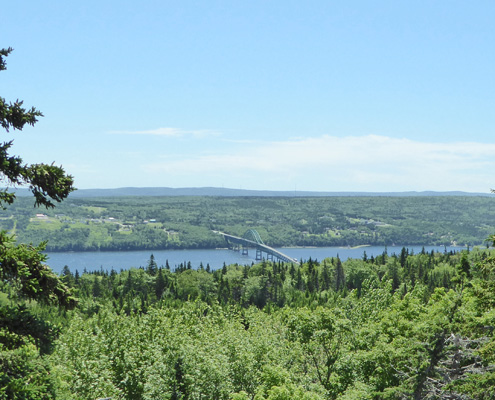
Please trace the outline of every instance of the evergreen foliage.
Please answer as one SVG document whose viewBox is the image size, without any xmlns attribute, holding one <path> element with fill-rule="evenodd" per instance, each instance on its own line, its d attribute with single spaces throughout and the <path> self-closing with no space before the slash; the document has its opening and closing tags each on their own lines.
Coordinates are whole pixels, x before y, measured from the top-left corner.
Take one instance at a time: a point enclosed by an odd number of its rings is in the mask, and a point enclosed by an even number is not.
<svg viewBox="0 0 495 400">
<path fill-rule="evenodd" d="M 26 301 L 30 300 L 37 304 L 61 306 L 67 309 L 73 308 L 76 303 L 74 296 L 65 283 L 44 264 L 46 256 L 41 253 L 47 244 L 43 242 L 36 246 L 25 244 L 16 244 L 13 236 L 4 231 L 0 231 L 0 284 L 6 288 L 12 306 L 5 301 L 0 302 L 0 399 L 47 399 L 55 397 L 55 382 L 50 372 L 51 366 L 42 355 L 49 351 L 57 330 L 25 305 Z M 8 189 L 13 186 L 28 186 L 35 199 L 34 205 L 54 208 L 54 202 L 59 202 L 66 198 L 73 189 L 73 180 L 62 168 L 51 164 L 25 164 L 21 157 L 9 154 L 13 141 L 0 143 L 0 171 L 2 186 L 7 187 L 0 192 L 0 206 L 11 205 L 17 197 Z M 9 103 L 0 96 L 0 125 L 7 132 L 21 130 L 27 125 L 33 125 L 42 114 L 34 108 L 24 109 L 22 100 Z M 0 71 L 7 69 L 5 58 L 13 51 L 9 48 L 0 50 Z"/>
<path fill-rule="evenodd" d="M 146 267 L 118 272 L 98 271 L 83 274 L 71 283 L 80 297 L 80 303 L 74 313 L 64 316 L 67 321 L 53 353 L 41 360 L 50 364 L 58 398 L 95 398 L 103 397 L 143 399 L 288 399 L 294 397 L 312 399 L 453 399 L 487 399 L 491 393 L 495 363 L 493 329 L 494 325 L 495 262 L 491 250 L 412 254 L 406 249 L 399 255 L 385 253 L 377 258 L 341 261 L 337 258 L 291 264 L 264 261 L 253 265 L 227 265 L 212 272 L 188 269 L 186 262 L 173 271 L 160 267 L 154 276 Z M 467 261 L 471 275 L 464 275 Z M 417 278 L 421 268 L 426 279 Z M 342 267 L 342 278 L 335 272 Z M 342 288 L 335 283 L 341 279 Z"/>
<path fill-rule="evenodd" d="M 100 270 L 75 276 L 67 266 L 61 274 L 80 299 L 78 306 L 69 314 L 54 313 L 56 306 L 42 303 L 25 316 L 27 322 L 18 326 L 37 326 L 38 336 L 28 336 L 20 330 L 2 345 L 25 349 L 24 354 L 4 353 L 22 363 L 15 376 L 22 382 L 22 376 L 37 375 L 28 383 L 45 382 L 45 397 L 93 399 L 107 397 L 137 399 L 249 399 L 266 400 L 298 398 L 307 399 L 487 399 L 493 396 L 495 361 L 494 343 L 495 257 L 490 250 L 412 254 L 404 248 L 400 255 L 384 253 L 376 258 L 308 260 L 297 264 L 264 261 L 253 265 L 226 265 L 214 271 L 192 270 L 185 261 L 174 271 L 161 267 L 157 269 L 141 268 L 118 272 Z M 57 327 L 43 323 L 33 312 L 58 321 Z M 16 393 L 18 380 L 12 380 L 4 393 Z M 44 349 L 26 359 L 26 350 Z M 61 333 L 52 352 L 50 348 L 60 328 Z M 29 344 L 19 347 L 19 337 Z"/>
<path fill-rule="evenodd" d="M 227 265 L 194 269 L 188 261 L 175 268 L 157 266 L 152 254 L 146 268 L 73 273 L 67 265 L 59 278 L 45 266 L 41 246 L 15 244 L 12 236 L 0 232 L 0 399 L 111 399 L 330 400 L 441 399 L 483 400 L 495 398 L 495 255 L 491 249 L 415 254 L 404 248 L 398 255 L 385 252 L 378 256 L 342 262 L 338 257 L 290 264 L 266 261 L 251 265 Z M 7 185 L 29 183 L 37 205 L 51 206 L 72 191 L 72 180 L 60 167 L 23 165 L 19 157 L 6 154 L 12 142 L 0 145 L 0 169 Z M 39 111 L 23 109 L 21 101 L 9 104 L 0 98 L 0 116 L 2 128 L 20 130 L 26 124 L 35 124 Z M 139 227 L 140 239 L 152 247 L 158 243 L 146 227 Z M 1 204 L 11 204 L 16 197 L 7 191 L 0 193 Z M 317 231 L 321 226 L 298 219 L 299 228 Z M 5 58 L 12 49 L 0 49 L 0 70 L 5 69 Z M 356 218 L 345 217 L 338 220 L 343 224 Z M 12 224 L 26 224 L 26 218 L 20 218 Z M 274 218 L 284 218 L 273 208 Z M 203 217 L 197 213 L 197 226 Z M 76 304 L 74 293 L 81 299 Z"/>
</svg>

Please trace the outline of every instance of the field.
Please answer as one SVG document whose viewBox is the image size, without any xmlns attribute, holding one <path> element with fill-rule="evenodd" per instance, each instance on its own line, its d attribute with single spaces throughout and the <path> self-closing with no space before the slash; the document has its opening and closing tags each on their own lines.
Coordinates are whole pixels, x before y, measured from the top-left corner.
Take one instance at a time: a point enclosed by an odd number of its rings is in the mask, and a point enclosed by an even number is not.
<svg viewBox="0 0 495 400">
<path fill-rule="evenodd" d="M 402 244 L 409 245 L 483 245 L 489 235 L 495 233 L 495 206 L 492 197 L 458 196 L 391 197 L 222 197 L 200 196 L 152 197 L 126 197 L 80 198 L 69 199 L 54 210 L 35 210 L 29 198 L 19 198 L 15 205 L 0 213 L 0 227 L 17 235 L 19 242 L 38 242 L 48 240 L 48 251 L 135 250 L 215 248 L 225 246 L 223 239 L 211 231 L 216 230 L 241 236 L 249 229 L 256 229 L 266 244 L 276 247 L 287 246 L 345 246 Z"/>
</svg>

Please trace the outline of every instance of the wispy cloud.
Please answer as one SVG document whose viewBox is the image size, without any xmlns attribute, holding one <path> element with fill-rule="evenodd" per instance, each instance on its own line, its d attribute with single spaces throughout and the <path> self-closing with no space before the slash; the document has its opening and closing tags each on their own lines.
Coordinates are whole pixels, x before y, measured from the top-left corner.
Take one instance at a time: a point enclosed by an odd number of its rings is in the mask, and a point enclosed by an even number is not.
<svg viewBox="0 0 495 400">
<path fill-rule="evenodd" d="M 164 127 L 150 130 L 130 131 L 110 131 L 109 134 L 135 135 L 149 135 L 154 136 L 177 137 L 181 137 L 192 136 L 196 137 L 217 136 L 221 133 L 213 130 L 202 129 L 204 130 L 187 130 L 169 127 Z"/>
<path fill-rule="evenodd" d="M 495 144 L 470 142 L 432 143 L 374 135 L 345 137 L 326 136 L 275 142 L 259 143 L 237 147 L 229 153 L 185 156 L 178 160 L 169 160 L 165 163 L 154 163 L 144 166 L 148 173 L 162 173 L 179 175 L 185 180 L 192 176 L 200 176 L 207 181 L 209 177 L 222 175 L 231 180 L 241 179 L 247 182 L 262 182 L 266 185 L 299 182 L 303 182 L 311 190 L 365 190 L 378 191 L 401 190 L 449 190 L 486 191 L 495 184 L 491 173 L 495 168 Z"/>
</svg>

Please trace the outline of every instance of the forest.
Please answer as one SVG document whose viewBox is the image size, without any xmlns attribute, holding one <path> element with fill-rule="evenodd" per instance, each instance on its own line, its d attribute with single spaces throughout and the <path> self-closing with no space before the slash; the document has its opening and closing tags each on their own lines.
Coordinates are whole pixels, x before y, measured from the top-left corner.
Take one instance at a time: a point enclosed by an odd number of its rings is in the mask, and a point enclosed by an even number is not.
<svg viewBox="0 0 495 400">
<path fill-rule="evenodd" d="M 263 261 L 252 265 L 227 265 L 212 271 L 208 265 L 195 270 L 185 263 L 172 272 L 168 266 L 158 266 L 151 253 L 146 267 L 119 271 L 98 271 L 81 274 L 66 267 L 60 277 L 78 303 L 71 309 L 23 298 L 14 285 L 3 283 L 0 298 L 2 306 L 0 399 L 209 399 L 254 400 L 312 399 L 493 399 L 495 395 L 495 256 L 492 250 L 479 248 L 468 251 L 413 254 L 405 247 L 400 254 L 382 254 L 374 258 L 309 260 L 296 264 Z"/>
<path fill-rule="evenodd" d="M 19 243 L 38 243 L 48 240 L 47 251 L 143 250 L 215 248 L 225 247 L 225 242 L 213 229 L 242 237 L 248 229 L 256 229 L 266 244 L 273 247 L 306 246 L 409 245 L 447 245 L 470 246 L 486 244 L 486 239 L 495 229 L 495 208 L 493 197 L 474 196 L 366 197 L 222 197 L 200 196 L 152 197 L 129 196 L 98 198 L 69 198 L 55 208 L 44 210 L 34 209 L 29 197 L 19 197 L 16 202 L 0 212 L 0 228 L 16 235 Z"/>
<path fill-rule="evenodd" d="M 75 190 L 73 177 L 54 164 L 27 164 L 19 156 L 10 154 L 13 141 L 0 144 L 0 170 L 5 187 L 0 194 L 0 221 L 0 400 L 96 399 L 225 400 L 331 400 L 434 399 L 485 400 L 495 398 L 495 299 L 494 208 L 490 197 L 416 197 L 248 198 L 185 197 L 70 199 L 69 194 Z M 412 252 L 405 248 L 398 253 L 341 261 L 338 257 L 289 263 L 265 261 L 249 265 L 200 266 L 193 270 L 188 262 L 173 270 L 156 262 L 152 250 L 166 248 L 209 248 L 225 245 L 212 229 L 239 235 L 254 227 L 270 246 L 318 246 L 374 244 L 468 244 L 463 252 Z M 81 272 L 65 267 L 59 276 L 46 264 L 45 250 L 151 250 L 147 265 L 139 269 Z M 20 100 L 9 102 L 0 97 L 0 125 L 4 131 L 20 131 L 27 125 L 34 125 L 43 114 L 34 108 L 25 108 Z M 32 209 L 33 199 L 18 197 L 7 188 L 27 187 L 40 209 Z M 6 69 L 5 59 L 13 50 L 0 48 L 0 72 Z"/>
</svg>

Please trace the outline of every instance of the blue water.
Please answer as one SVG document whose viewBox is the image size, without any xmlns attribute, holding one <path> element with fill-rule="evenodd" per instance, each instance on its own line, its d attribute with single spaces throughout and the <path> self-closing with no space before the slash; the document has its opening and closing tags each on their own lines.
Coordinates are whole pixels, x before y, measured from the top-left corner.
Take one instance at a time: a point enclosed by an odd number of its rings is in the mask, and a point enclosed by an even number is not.
<svg viewBox="0 0 495 400">
<path fill-rule="evenodd" d="M 199 268 L 201 262 L 205 268 L 209 264 L 212 270 L 221 268 L 224 263 L 244 265 L 255 262 L 256 251 L 250 250 L 248 255 L 243 255 L 238 252 L 226 249 L 212 249 L 210 250 L 168 250 L 117 252 L 73 252 L 47 253 L 49 258 L 47 264 L 56 272 L 61 272 L 66 264 L 73 273 L 77 270 L 81 273 L 85 270 L 90 271 L 103 269 L 109 271 L 113 268 L 117 271 L 134 267 L 146 266 L 152 253 L 158 265 L 165 266 L 167 259 L 172 270 L 181 263 L 190 263 L 194 269 Z M 386 248 L 382 246 L 369 246 L 357 248 L 327 247 L 321 248 L 277 248 L 281 252 L 298 260 L 322 260 L 326 258 L 339 256 L 343 261 L 349 258 L 362 258 L 365 250 L 368 257 L 380 255 Z M 395 253 L 399 255 L 403 247 L 408 248 L 416 253 L 422 252 L 422 246 L 387 246 L 388 255 Z M 444 252 L 445 246 L 424 246 L 424 247 L 427 252 L 434 251 Z M 447 247 L 447 250 L 461 251 L 462 247 Z"/>
</svg>

